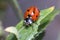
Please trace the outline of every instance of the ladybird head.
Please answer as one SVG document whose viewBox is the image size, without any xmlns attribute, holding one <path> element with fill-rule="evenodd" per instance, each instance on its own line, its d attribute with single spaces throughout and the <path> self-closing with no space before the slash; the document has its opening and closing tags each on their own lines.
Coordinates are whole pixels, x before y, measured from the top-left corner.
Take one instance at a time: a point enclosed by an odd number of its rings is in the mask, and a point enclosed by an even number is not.
<svg viewBox="0 0 60 40">
<path fill-rule="evenodd" d="M 29 25 L 33 23 L 32 19 L 30 18 L 26 18 L 24 21 L 26 25 Z"/>
</svg>

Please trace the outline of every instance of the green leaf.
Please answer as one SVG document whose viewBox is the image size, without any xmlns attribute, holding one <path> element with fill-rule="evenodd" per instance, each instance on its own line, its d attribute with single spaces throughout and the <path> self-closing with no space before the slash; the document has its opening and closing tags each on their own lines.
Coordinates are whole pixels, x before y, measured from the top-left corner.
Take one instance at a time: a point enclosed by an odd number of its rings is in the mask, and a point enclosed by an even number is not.
<svg viewBox="0 0 60 40">
<path fill-rule="evenodd" d="M 6 28 L 5 31 L 8 32 L 12 33 L 16 35 L 17 39 L 19 39 L 19 34 L 16 28 L 16 27 L 11 26 L 11 27 Z"/>
<path fill-rule="evenodd" d="M 41 15 L 40 16 L 39 19 L 36 22 L 32 24 L 32 26 L 28 26 L 28 28 L 27 28 L 23 25 L 23 20 L 16 25 L 16 27 L 20 35 L 19 36 L 21 37 L 19 38 L 20 40 L 31 40 L 32 38 L 34 38 L 34 35 L 36 35 L 37 34 L 37 36 L 41 33 L 46 29 L 46 25 L 49 23 L 46 23 L 46 22 L 49 22 L 49 20 L 53 20 L 48 18 L 54 18 L 55 16 L 57 11 L 54 10 L 54 6 L 51 7 L 40 11 L 41 13 L 40 13 Z M 53 13 L 51 13 L 53 11 Z M 11 37 L 11 36 L 8 36 Z M 41 25 L 43 25 L 41 26 Z M 54 11 L 53 11 L 54 10 Z M 54 11 L 55 11 L 55 12 Z M 45 23 L 45 24 L 44 23 Z M 43 24 L 44 24 L 44 25 Z"/>
<path fill-rule="evenodd" d="M 31 40 L 42 40 L 45 34 L 45 31 L 44 31 L 37 36 L 36 36 Z"/>
<path fill-rule="evenodd" d="M 34 36 L 34 35 L 38 33 L 37 29 L 38 31 L 38 27 L 40 24 L 41 20 L 42 20 L 54 10 L 54 7 L 50 7 L 52 8 L 45 9 L 43 12 L 41 9 L 41 14 L 37 22 L 36 23 L 38 24 L 33 23 L 31 27 L 30 25 L 28 29 L 24 28 L 22 30 L 21 28 L 19 32 L 21 36 L 20 40 L 31 40 Z M 24 25 L 23 27 L 25 27 Z M 33 26 L 33 30 L 32 28 Z"/>
<path fill-rule="evenodd" d="M 23 25 L 23 20 L 19 22 L 16 26 L 16 27 L 18 31 Z"/>
<path fill-rule="evenodd" d="M 48 15 L 42 20 L 40 25 L 38 25 L 42 27 L 40 28 L 39 26 L 39 32 L 43 27 L 44 29 L 48 26 L 46 25 L 49 24 L 59 12 L 59 10 L 54 10 L 53 12 Z M 45 28 L 45 26 L 46 26 L 46 27 Z"/>
<path fill-rule="evenodd" d="M 39 38 L 40 34 L 42 37 L 44 34 L 42 35 L 41 35 L 43 32 L 46 28 L 49 23 L 54 20 L 54 18 L 58 13 L 59 15 L 59 10 L 56 10 L 56 9 L 51 13 L 49 14 L 51 15 L 46 16 L 41 22 L 41 23 L 38 28 L 38 32 L 35 36 L 34 40 L 38 38 L 40 39 L 37 40 L 42 40 L 41 37 Z"/>
<path fill-rule="evenodd" d="M 11 34 L 7 36 L 6 40 L 17 40 L 16 35 L 12 34 Z"/>
</svg>

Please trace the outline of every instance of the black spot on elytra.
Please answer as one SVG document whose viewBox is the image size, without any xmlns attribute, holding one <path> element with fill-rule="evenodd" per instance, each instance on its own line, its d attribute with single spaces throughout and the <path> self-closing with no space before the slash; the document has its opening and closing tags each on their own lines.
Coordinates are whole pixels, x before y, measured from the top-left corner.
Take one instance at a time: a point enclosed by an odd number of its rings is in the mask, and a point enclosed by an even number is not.
<svg viewBox="0 0 60 40">
<path fill-rule="evenodd" d="M 27 11 L 29 12 L 29 8 Z"/>
<path fill-rule="evenodd" d="M 37 15 L 36 17 L 38 17 Z"/>
</svg>

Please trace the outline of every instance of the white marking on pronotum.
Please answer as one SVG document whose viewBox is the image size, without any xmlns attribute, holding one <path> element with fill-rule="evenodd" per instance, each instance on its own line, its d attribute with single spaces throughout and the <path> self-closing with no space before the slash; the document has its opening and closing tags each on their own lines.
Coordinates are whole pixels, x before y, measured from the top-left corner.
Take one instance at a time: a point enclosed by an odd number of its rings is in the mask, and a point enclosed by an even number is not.
<svg viewBox="0 0 60 40">
<path fill-rule="evenodd" d="M 29 20 L 30 25 L 32 22 L 32 20 Z"/>
</svg>

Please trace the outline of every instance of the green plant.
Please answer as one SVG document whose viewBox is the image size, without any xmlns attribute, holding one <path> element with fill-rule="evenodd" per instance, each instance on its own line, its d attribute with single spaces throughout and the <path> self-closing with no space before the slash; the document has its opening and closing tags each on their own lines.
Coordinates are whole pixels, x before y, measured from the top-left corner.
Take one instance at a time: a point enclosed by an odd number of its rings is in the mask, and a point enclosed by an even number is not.
<svg viewBox="0 0 60 40">
<path fill-rule="evenodd" d="M 15 26 L 17 27 L 12 27 L 14 26 L 6 28 L 5 31 L 12 33 L 5 39 L 8 40 L 35 40 L 41 33 L 40 39 L 36 39 L 38 40 L 42 40 L 42 38 L 44 34 L 43 32 L 44 32 L 47 26 L 47 23 L 48 25 L 50 21 L 51 22 L 58 13 L 60 11 L 53 8 L 56 8 L 53 6 L 51 7 L 40 11 L 40 15 L 41 14 L 38 20 L 37 21 L 27 28 L 24 28 L 26 27 L 22 24 L 24 23 L 22 19 L 20 22 Z M 33 26 L 33 30 L 32 28 Z M 43 34 L 42 35 L 42 33 L 43 33 Z"/>
</svg>

